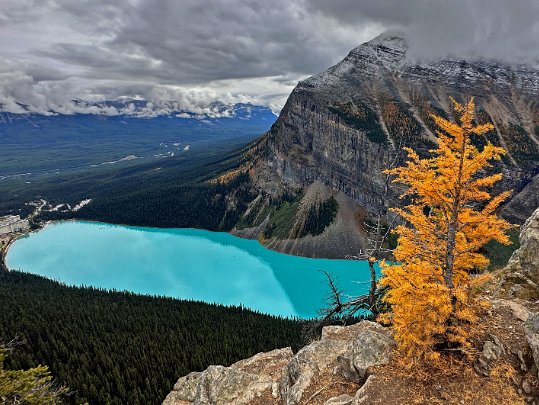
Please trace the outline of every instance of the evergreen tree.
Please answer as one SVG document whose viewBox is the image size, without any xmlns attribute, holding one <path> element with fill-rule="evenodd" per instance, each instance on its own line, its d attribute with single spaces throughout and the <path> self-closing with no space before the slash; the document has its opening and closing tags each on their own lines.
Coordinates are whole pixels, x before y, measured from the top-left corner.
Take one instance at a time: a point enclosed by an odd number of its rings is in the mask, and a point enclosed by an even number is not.
<svg viewBox="0 0 539 405">
<path fill-rule="evenodd" d="M 9 350 L 5 345 L 0 345 L 0 403 L 5 404 L 37 405 L 46 404 L 52 405 L 61 403 L 61 396 L 68 390 L 63 387 L 57 387 L 53 384 L 51 374 L 46 366 L 39 366 L 26 370 L 4 370 L 4 362 Z"/>
</svg>

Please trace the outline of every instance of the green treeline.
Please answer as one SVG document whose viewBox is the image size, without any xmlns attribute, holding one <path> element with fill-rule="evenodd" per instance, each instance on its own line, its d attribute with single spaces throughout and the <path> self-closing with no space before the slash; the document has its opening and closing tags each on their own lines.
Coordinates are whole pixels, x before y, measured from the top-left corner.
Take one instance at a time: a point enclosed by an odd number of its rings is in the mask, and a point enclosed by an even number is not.
<svg viewBox="0 0 539 405">
<path fill-rule="evenodd" d="M 68 219 L 74 218 L 129 225 L 160 227 L 189 227 L 220 231 L 230 231 L 250 202 L 256 197 L 247 174 L 241 174 L 225 184 L 215 184 L 196 178 L 199 173 L 205 173 L 203 168 L 194 174 L 171 172 L 155 181 L 136 176 L 126 179 L 121 188 L 105 187 L 90 194 L 93 198 L 92 203 L 75 212 L 44 212 L 38 217 L 41 221 Z M 184 179 L 176 179 L 184 174 Z M 116 179 L 112 184 L 117 186 Z"/>
<path fill-rule="evenodd" d="M 186 227 L 199 228 L 217 231 L 230 231 L 246 208 L 246 204 L 256 197 L 252 193 L 251 188 L 247 187 L 248 175 L 243 174 L 225 184 L 193 184 L 188 186 L 170 187 L 157 186 L 151 190 L 141 190 L 130 194 L 106 195 L 101 195 L 92 203 L 75 213 L 68 213 L 66 217 L 74 217 L 78 219 L 98 220 L 105 222 L 130 225 L 161 227 Z M 232 192 L 236 200 L 234 210 L 229 205 L 229 199 Z M 59 215 L 52 213 L 46 213 L 43 218 L 51 217 L 57 219 Z"/>
<path fill-rule="evenodd" d="M 18 347 L 6 360 L 6 369 L 26 369 L 41 364 L 47 365 L 58 381 L 69 386 L 74 393 L 66 399 L 66 403 L 115 404 L 159 404 L 179 377 L 189 372 L 202 370 L 211 364 L 227 365 L 256 353 L 280 347 L 292 346 L 296 350 L 301 346 L 302 322 L 264 315 L 236 307 L 229 307 L 158 297 L 150 297 L 122 292 L 109 292 L 93 288 L 68 287 L 38 276 L 17 272 L 0 272 L 0 341 L 6 342 L 17 336 L 27 343 Z"/>
<path fill-rule="evenodd" d="M 327 200 L 318 205 L 312 205 L 310 208 L 306 218 L 305 224 L 301 233 L 300 236 L 305 236 L 308 234 L 317 235 L 323 233 L 326 227 L 327 227 L 332 223 L 336 216 L 338 209 L 338 203 L 333 196 Z"/>
</svg>

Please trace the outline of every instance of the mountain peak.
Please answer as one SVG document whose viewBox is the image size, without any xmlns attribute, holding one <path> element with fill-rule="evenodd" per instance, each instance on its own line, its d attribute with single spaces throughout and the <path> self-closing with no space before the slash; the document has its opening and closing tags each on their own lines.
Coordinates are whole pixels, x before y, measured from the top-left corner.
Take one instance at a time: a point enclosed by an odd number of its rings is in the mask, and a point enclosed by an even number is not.
<svg viewBox="0 0 539 405">
<path fill-rule="evenodd" d="M 373 39 L 353 49 L 344 61 L 349 58 L 354 59 L 359 58 L 378 66 L 390 69 L 394 69 L 404 62 L 408 48 L 408 44 L 405 35 L 396 31 L 386 31 Z"/>
<path fill-rule="evenodd" d="M 396 31 L 387 31 L 353 49 L 342 61 L 320 73 L 313 76 L 300 83 L 299 87 L 312 88 L 319 88 L 326 92 L 335 93 L 335 86 L 340 88 L 344 85 L 356 86 L 361 83 L 376 79 L 387 80 L 398 76 L 417 83 L 435 83 L 479 95 L 485 94 L 494 82 L 501 89 L 505 92 L 514 87 L 520 92 L 533 95 L 539 95 L 539 70 L 533 66 L 515 63 L 509 64 L 493 60 L 467 59 L 449 57 L 432 60 L 418 60 L 408 55 L 409 42 L 403 33 Z"/>
<path fill-rule="evenodd" d="M 404 63 L 406 54 L 408 47 L 404 34 L 396 31 L 386 31 L 373 39 L 358 46 L 350 51 L 348 55 L 340 62 L 334 66 L 307 79 L 300 83 L 309 86 L 318 86 L 340 82 L 341 78 L 358 75 L 365 76 L 378 76 L 381 72 L 386 71 L 394 72 Z"/>
<path fill-rule="evenodd" d="M 393 30 L 388 30 L 383 32 L 371 40 L 364 43 L 359 47 L 367 45 L 372 46 L 384 46 L 388 48 L 407 48 L 407 40 L 406 35 L 404 32 Z"/>
</svg>

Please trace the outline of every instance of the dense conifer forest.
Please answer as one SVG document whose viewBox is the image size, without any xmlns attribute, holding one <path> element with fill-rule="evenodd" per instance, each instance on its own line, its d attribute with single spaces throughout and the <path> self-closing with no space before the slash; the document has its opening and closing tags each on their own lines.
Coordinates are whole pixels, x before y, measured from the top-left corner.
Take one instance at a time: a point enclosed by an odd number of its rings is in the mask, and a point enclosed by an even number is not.
<svg viewBox="0 0 539 405">
<path fill-rule="evenodd" d="M 72 394 L 66 398 L 66 403 L 115 404 L 159 404 L 179 377 L 191 371 L 202 370 L 212 363 L 226 365 L 259 352 L 291 345 L 296 351 L 301 345 L 302 322 L 264 315 L 237 307 L 228 307 L 168 298 L 143 296 L 122 292 L 109 292 L 92 288 L 68 287 L 41 277 L 24 273 L 0 271 L 0 341 L 8 342 L 16 336 L 24 342 L 6 360 L 6 368 L 24 369 L 41 364 L 47 365 L 57 380 L 70 388 Z"/>
<path fill-rule="evenodd" d="M 236 223 L 250 201 L 256 197 L 253 192 L 248 186 L 248 175 L 242 174 L 225 185 L 221 184 L 194 184 L 186 186 L 155 186 L 151 189 L 141 190 L 131 193 L 120 195 L 112 194 L 108 195 L 102 194 L 92 203 L 75 213 L 70 212 L 65 214 L 49 213 L 42 214 L 42 219 L 56 219 L 71 218 L 100 221 L 119 224 L 156 227 L 184 227 L 199 228 L 217 231 L 229 231 Z M 227 195 L 234 190 L 238 203 L 236 209 L 230 210 L 227 205 Z"/>
<path fill-rule="evenodd" d="M 38 220 L 81 219 L 128 225 L 160 227 L 186 227 L 199 228 L 217 231 L 229 231 L 236 223 L 251 201 L 256 197 L 248 175 L 244 173 L 240 174 L 224 184 L 214 181 L 221 173 L 239 168 L 246 160 L 245 151 L 249 146 L 227 153 L 224 157 L 204 156 L 189 162 L 178 159 L 171 159 L 157 163 L 144 164 L 111 172 L 99 172 L 76 176 L 67 175 L 60 181 L 55 177 L 42 181 L 42 194 L 31 195 L 21 191 L 3 203 L 0 197 L 0 215 L 14 212 L 7 207 L 29 207 L 28 211 L 20 214 L 29 214 L 34 207 L 25 206 L 25 202 L 41 198 L 50 202 L 52 206 L 63 203 L 74 205 L 86 198 L 92 197 L 92 203 L 77 211 L 44 211 L 38 216 Z M 232 207 L 228 199 L 232 194 L 235 201 Z"/>
</svg>

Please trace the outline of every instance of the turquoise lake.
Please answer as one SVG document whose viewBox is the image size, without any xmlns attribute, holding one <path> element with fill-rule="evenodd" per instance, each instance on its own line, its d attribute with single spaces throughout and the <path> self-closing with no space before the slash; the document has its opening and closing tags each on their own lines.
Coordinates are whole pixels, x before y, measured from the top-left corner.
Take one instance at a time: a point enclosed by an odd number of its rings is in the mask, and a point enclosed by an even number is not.
<svg viewBox="0 0 539 405">
<path fill-rule="evenodd" d="M 313 317 L 324 304 L 329 292 L 324 271 L 332 274 L 345 294 L 358 295 L 368 291 L 369 270 L 366 262 L 345 260 L 311 259 L 278 253 L 265 248 L 256 241 L 242 239 L 229 234 L 190 229 L 168 229 L 132 227 L 81 221 L 64 221 L 50 224 L 40 230 L 18 240 L 12 245 L 6 258 L 8 268 L 41 275 L 71 285 L 83 285 L 109 289 L 124 290 L 144 294 L 165 296 L 231 305 L 241 305 L 262 312 L 281 316 L 306 318 Z"/>
</svg>

